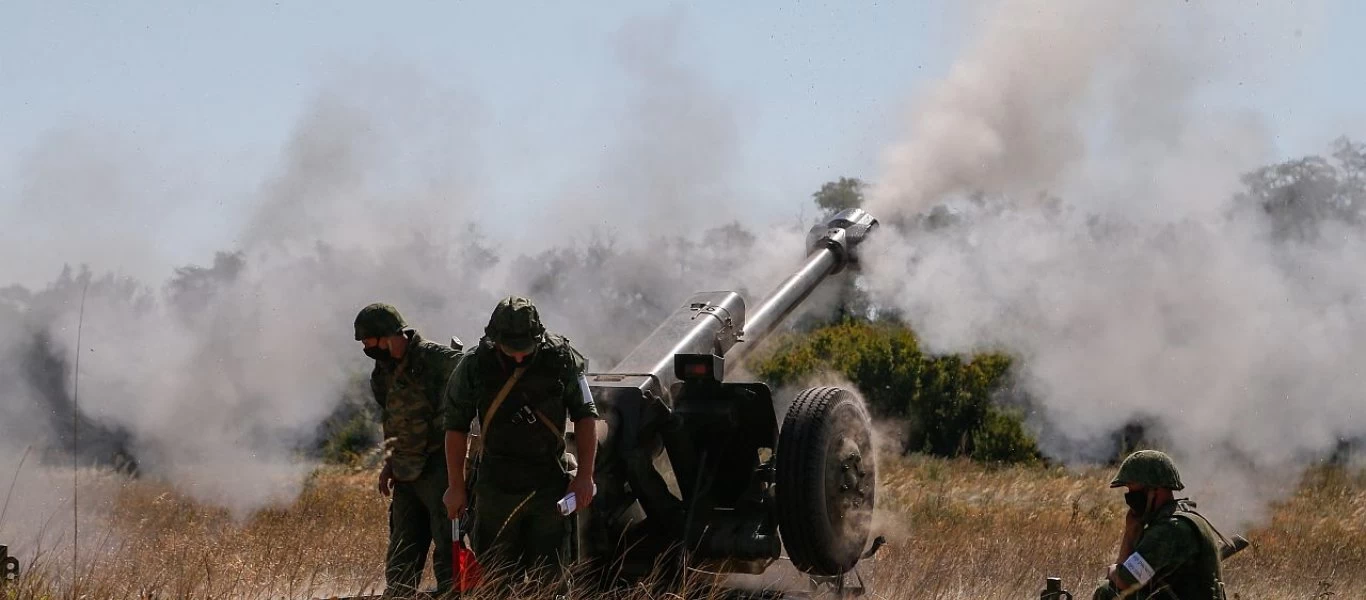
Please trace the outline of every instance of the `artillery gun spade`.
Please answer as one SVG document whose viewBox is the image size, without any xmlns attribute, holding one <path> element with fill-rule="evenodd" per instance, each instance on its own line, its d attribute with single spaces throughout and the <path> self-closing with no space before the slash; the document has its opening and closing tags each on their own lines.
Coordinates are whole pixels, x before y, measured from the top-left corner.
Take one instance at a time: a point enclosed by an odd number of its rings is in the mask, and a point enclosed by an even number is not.
<svg viewBox="0 0 1366 600">
<path fill-rule="evenodd" d="M 870 544 L 876 469 L 869 414 L 852 392 L 836 387 L 816 387 L 799 392 L 779 421 L 770 387 L 761 382 L 729 380 L 727 373 L 828 277 L 858 263 L 855 250 L 877 226 L 877 220 L 858 208 L 837 214 L 808 232 L 806 261 L 749 312 L 741 295 L 732 291 L 699 292 L 691 297 L 610 371 L 586 374 L 602 418 L 596 476 L 599 494 L 578 523 L 582 556 L 605 583 L 629 583 L 649 577 L 676 577 L 688 569 L 721 574 L 761 574 L 786 552 L 792 564 L 813 581 L 830 581 L 843 588 L 844 577 L 881 544 Z"/>
</svg>

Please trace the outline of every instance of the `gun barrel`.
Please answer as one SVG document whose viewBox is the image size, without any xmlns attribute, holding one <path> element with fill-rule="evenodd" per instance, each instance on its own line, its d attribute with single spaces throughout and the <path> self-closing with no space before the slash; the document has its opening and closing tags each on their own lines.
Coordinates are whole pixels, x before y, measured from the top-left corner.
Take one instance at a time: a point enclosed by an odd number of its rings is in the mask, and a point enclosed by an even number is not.
<svg viewBox="0 0 1366 600">
<path fill-rule="evenodd" d="M 775 288 L 757 307 L 747 318 L 741 333 L 743 343 L 736 350 L 735 354 L 742 354 L 762 340 L 773 330 L 813 292 L 820 283 L 840 266 L 839 257 L 834 251 L 827 248 L 819 248 L 809 256 L 803 265 Z"/>
<path fill-rule="evenodd" d="M 807 238 L 808 253 L 804 263 L 760 302 L 749 315 L 743 298 L 734 291 L 701 292 L 693 296 L 663 322 L 610 371 L 589 374 L 595 397 L 611 397 L 611 388 L 654 389 L 657 394 L 665 395 L 676 380 L 673 372 L 674 356 L 681 353 L 710 353 L 720 356 L 740 356 L 763 340 L 829 276 L 856 262 L 855 249 L 877 225 L 877 220 L 861 209 L 847 209 L 810 229 Z M 739 361 L 728 361 L 728 367 Z"/>
<path fill-rule="evenodd" d="M 771 292 L 746 319 L 742 330 L 743 342 L 737 349 L 736 354 L 743 355 L 765 338 L 830 275 L 837 273 L 857 260 L 855 250 L 877 226 L 877 220 L 861 209 L 848 209 L 833 216 L 825 222 L 812 228 L 807 237 L 808 255 L 804 264 Z"/>
<path fill-rule="evenodd" d="M 744 321 L 745 308 L 743 300 L 738 293 L 727 291 L 695 293 L 686 304 L 678 309 L 607 374 L 628 377 L 653 377 L 666 387 L 672 382 L 674 355 L 681 353 L 711 353 L 722 355 L 737 341 L 739 328 Z"/>
</svg>

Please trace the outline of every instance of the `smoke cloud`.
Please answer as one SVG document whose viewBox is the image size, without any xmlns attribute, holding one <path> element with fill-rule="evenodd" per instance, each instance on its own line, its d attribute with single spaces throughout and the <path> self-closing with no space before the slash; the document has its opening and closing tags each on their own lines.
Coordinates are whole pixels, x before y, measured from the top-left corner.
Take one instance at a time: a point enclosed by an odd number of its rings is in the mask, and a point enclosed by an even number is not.
<svg viewBox="0 0 1366 600">
<path fill-rule="evenodd" d="M 537 300 L 550 329 L 569 335 L 598 368 L 609 367 L 695 290 L 735 288 L 753 302 L 801 259 L 803 232 L 784 226 L 727 225 L 744 190 L 735 176 L 745 134 L 735 101 L 680 59 L 676 23 L 667 19 L 633 22 L 618 38 L 622 68 L 633 77 L 609 151 L 575 154 L 592 181 L 566 181 L 564 198 L 524 228 L 544 233 L 543 251 L 510 246 L 482 221 L 482 156 L 475 141 L 489 110 L 471 90 L 445 89 L 394 65 L 364 65 L 324 88 L 293 129 L 271 171 L 222 225 L 232 243 L 210 263 L 149 275 L 143 263 L 162 252 L 156 240 L 180 194 L 209 193 L 168 174 L 174 165 L 137 161 L 126 145 L 89 143 L 88 133 L 50 139 L 28 157 L 22 214 L 44 234 L 26 238 L 26 251 L 38 257 L 60 245 L 99 264 L 131 265 L 110 274 L 71 269 L 49 283 L 0 289 L 0 457 L 18 457 L 24 447 L 65 450 L 77 353 L 81 354 L 79 425 L 88 460 L 120 451 L 136 458 L 139 470 L 239 515 L 293 497 L 311 464 L 298 450 L 369 369 L 349 330 L 355 312 L 370 301 L 393 302 L 427 338 L 476 341 L 497 298 L 519 292 Z M 1048 452 L 1068 458 L 1097 458 L 1104 434 L 1138 417 L 1162 422 L 1194 494 L 1217 515 L 1254 519 L 1270 497 L 1250 485 L 1298 466 L 1342 435 L 1366 431 L 1359 408 L 1366 321 L 1366 282 L 1353 271 L 1366 250 L 1360 230 L 1346 228 L 1292 243 L 1276 241 L 1264 216 L 1232 202 L 1238 175 L 1272 156 L 1272 132 L 1256 117 L 1210 104 L 1210 83 L 1244 79 L 1267 55 L 1267 31 L 1304 21 L 1303 11 L 1242 7 L 1218 13 L 1198 3 L 1156 9 L 1150 3 L 1006 2 L 984 12 L 978 41 L 911 114 L 904 141 L 890 148 L 868 207 L 886 226 L 867 253 L 868 285 L 881 304 L 903 311 L 933 351 L 1006 349 L 1020 356 L 1021 379 L 1037 399 Z M 0 536 L 46 519 L 66 479 L 43 477 L 53 488 L 22 503 L 48 512 L 10 511 Z"/>
<path fill-rule="evenodd" d="M 1282 29 L 1307 28 L 1311 17 L 1286 7 L 1264 7 L 1072 2 L 1038 3 L 1005 1 L 985 13 L 975 43 L 910 113 L 908 135 L 889 149 L 868 208 L 893 226 L 870 247 L 868 284 L 878 301 L 903 313 L 934 352 L 1004 350 L 1018 356 L 1019 379 L 1039 404 L 1035 417 L 1046 453 L 1068 460 L 1109 459 L 1111 433 L 1130 422 L 1156 422 L 1183 471 L 1189 492 L 1212 515 L 1243 524 L 1259 519 L 1303 465 L 1331 450 L 1339 437 L 1366 434 L 1361 391 L 1366 383 L 1366 281 L 1357 267 L 1366 250 L 1362 229 L 1329 224 L 1319 237 L 1289 241 L 1274 236 L 1268 215 L 1255 203 L 1237 200 L 1239 175 L 1271 160 L 1273 132 L 1257 118 L 1211 100 L 1226 81 L 1242 81 L 1256 59 L 1281 51 Z"/>
<path fill-rule="evenodd" d="M 569 182 L 566 201 L 553 208 L 559 227 L 611 229 L 614 235 L 636 243 L 665 230 L 686 231 L 718 226 L 744 212 L 734 206 L 744 203 L 748 190 L 736 177 L 743 172 L 742 151 L 747 132 L 741 123 L 743 103 L 715 85 L 689 63 L 682 49 L 687 30 L 684 15 L 677 10 L 662 15 L 632 18 L 611 40 L 614 58 L 630 83 L 621 97 L 605 100 L 620 125 L 607 136 L 584 180 Z"/>
<path fill-rule="evenodd" d="M 551 330 L 568 335 L 597 368 L 609 368 L 694 291 L 735 288 L 753 301 L 802 259 L 802 233 L 785 226 L 739 226 L 719 201 L 705 219 L 669 222 L 650 212 L 624 222 L 622 229 L 565 229 L 554 210 L 532 216 L 526 229 L 548 232 L 534 253 L 494 237 L 502 225 L 486 223 L 477 135 L 487 110 L 469 90 L 441 88 L 412 71 L 386 64 L 359 66 L 324 86 L 285 141 L 273 168 L 215 233 L 234 242 L 208 264 L 186 266 L 154 278 L 70 268 L 45 285 L 6 287 L 0 298 L 0 456 L 19 456 L 26 445 L 37 449 L 21 476 L 27 505 L 50 508 L 69 501 L 68 478 L 33 475 L 35 461 L 68 465 L 74 384 L 78 379 L 82 463 L 107 462 L 112 454 L 134 458 L 139 473 L 168 480 L 190 496 L 240 515 L 293 498 L 315 462 L 306 456 L 319 424 L 343 401 L 371 402 L 364 381 L 372 364 L 352 339 L 351 321 L 362 306 L 375 301 L 392 302 L 427 339 L 476 343 L 498 298 L 513 293 L 532 296 Z M 666 20 L 632 23 L 620 34 L 625 70 L 637 83 L 617 137 L 634 150 L 600 155 L 584 151 L 583 172 L 607 173 L 595 196 L 569 194 L 575 214 L 606 214 L 625 205 L 679 210 L 701 189 L 692 181 L 709 176 L 725 182 L 712 163 L 674 164 L 701 139 L 720 163 L 734 155 L 739 133 L 727 119 L 724 95 L 679 60 L 677 41 L 653 33 L 675 27 Z M 162 207 L 105 195 L 111 205 L 97 203 L 103 179 L 64 189 L 69 202 L 53 204 L 35 194 L 25 199 L 48 212 L 27 217 L 57 233 L 66 221 L 94 229 L 107 211 L 155 231 L 170 224 L 154 217 Z M 109 164 L 95 175 L 117 182 L 132 176 L 97 148 L 73 155 L 68 141 L 34 151 L 25 166 L 49 182 L 78 182 L 90 164 Z M 99 255 L 155 237 L 116 227 L 84 250 L 95 265 L 139 263 L 137 255 Z M 0 535 L 15 535 L 48 515 L 15 508 L 0 525 Z M 710 98 L 707 110 L 685 111 L 675 98 Z M 4 460 L 0 477 L 10 476 L 17 461 Z M 34 241 L 37 252 L 65 237 Z M 133 200 L 144 187 L 131 186 L 125 195 Z"/>
</svg>

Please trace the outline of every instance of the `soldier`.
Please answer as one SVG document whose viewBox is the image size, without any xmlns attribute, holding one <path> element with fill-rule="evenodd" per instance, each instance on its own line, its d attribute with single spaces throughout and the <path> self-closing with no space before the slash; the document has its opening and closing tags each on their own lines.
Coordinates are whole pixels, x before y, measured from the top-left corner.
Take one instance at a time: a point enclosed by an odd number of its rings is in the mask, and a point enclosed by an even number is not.
<svg viewBox="0 0 1366 600">
<path fill-rule="evenodd" d="M 462 361 L 448 385 L 446 397 L 446 449 L 450 471 L 445 503 L 449 515 L 461 515 L 467 506 L 466 469 L 468 435 L 473 419 L 480 418 L 479 448 L 474 469 L 472 547 L 485 568 L 516 567 L 510 575 L 530 575 L 544 585 L 551 583 L 564 565 L 572 531 L 570 519 L 559 512 L 556 503 L 569 492 L 575 493 L 579 511 L 592 504 L 597 413 L 584 374 L 586 360 L 564 337 L 546 332 L 531 300 L 512 295 L 499 302 L 491 316 L 482 341 Z M 571 478 L 563 430 L 567 418 L 574 422 L 578 471 Z"/>
<path fill-rule="evenodd" d="M 1125 501 L 1129 507 L 1117 562 L 1109 566 L 1107 580 L 1102 582 L 1093 595 L 1095 600 L 1129 597 L 1140 599 L 1224 600 L 1221 559 L 1222 537 L 1206 518 L 1194 511 L 1195 503 L 1174 497 L 1173 492 L 1185 488 L 1171 458 L 1164 453 L 1153 450 L 1139 450 L 1125 459 L 1109 487 L 1126 487 Z"/>
<path fill-rule="evenodd" d="M 375 360 L 370 386 L 382 413 L 385 458 L 378 482 L 380 494 L 393 497 L 389 509 L 390 534 L 386 559 L 386 597 L 409 596 L 417 592 L 429 547 L 434 546 L 433 568 L 439 594 L 449 590 L 452 582 L 452 556 L 449 523 L 441 497 L 447 482 L 441 394 L 461 355 L 450 347 L 423 339 L 416 330 L 408 327 L 395 307 L 377 302 L 362 309 L 355 319 L 355 339 L 363 343 L 364 353 Z"/>
</svg>

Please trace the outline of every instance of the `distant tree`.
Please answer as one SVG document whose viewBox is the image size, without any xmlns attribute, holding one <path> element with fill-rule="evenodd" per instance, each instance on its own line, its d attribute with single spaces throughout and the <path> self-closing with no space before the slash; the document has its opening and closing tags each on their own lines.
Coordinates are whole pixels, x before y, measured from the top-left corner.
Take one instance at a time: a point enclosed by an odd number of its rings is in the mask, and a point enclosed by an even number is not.
<svg viewBox="0 0 1366 600">
<path fill-rule="evenodd" d="M 695 268 L 702 273 L 710 274 L 730 272 L 739 268 L 751 256 L 757 237 L 737 221 L 733 221 L 727 224 L 715 226 L 700 233 L 700 242 L 695 242 L 692 259 L 699 262 L 694 262 Z"/>
<path fill-rule="evenodd" d="M 861 207 L 864 200 L 863 191 L 867 184 L 858 178 L 840 177 L 838 180 L 827 182 L 816 192 L 812 196 L 815 203 L 821 210 L 823 216 L 828 216 L 845 209 Z"/>
<path fill-rule="evenodd" d="M 714 227 L 705 231 L 702 236 L 702 243 L 709 247 L 733 254 L 738 254 L 750 249 L 757 239 L 755 235 L 746 229 L 737 220 L 730 223 Z"/>
<path fill-rule="evenodd" d="M 847 271 L 838 275 L 831 283 L 837 296 L 833 313 L 824 316 L 812 315 L 800 320 L 796 325 L 800 329 L 809 329 L 832 323 L 854 320 L 867 320 L 871 312 L 872 303 L 865 292 L 858 287 L 858 276 L 856 272 Z M 812 194 L 813 201 L 819 209 L 821 219 L 827 218 L 842 210 L 861 207 L 864 200 L 863 191 L 867 184 L 858 178 L 841 177 L 837 180 L 826 182 L 818 191 Z"/>
<path fill-rule="evenodd" d="M 218 252 L 215 256 L 213 266 L 208 268 L 195 265 L 189 265 L 175 268 L 174 273 L 164 287 L 167 301 L 182 316 L 189 316 L 203 311 L 221 288 L 235 281 L 245 266 L 244 253 L 240 252 Z"/>
<path fill-rule="evenodd" d="M 1312 155 L 1262 167 L 1244 175 L 1241 179 L 1247 189 L 1237 197 L 1240 201 L 1254 203 L 1269 215 L 1277 238 L 1305 239 L 1316 235 L 1324 222 L 1360 223 L 1366 220 L 1366 145 L 1354 143 L 1345 136 L 1335 141 L 1332 159 Z"/>
<path fill-rule="evenodd" d="M 369 385 L 369 370 L 364 370 L 351 373 L 339 400 L 330 413 L 315 429 L 312 444 L 302 449 L 307 455 L 337 464 L 360 464 L 375 453 L 382 438 L 380 425 L 381 410 L 373 398 Z"/>
<path fill-rule="evenodd" d="M 1338 160 L 1345 180 L 1353 191 L 1360 191 L 1366 180 L 1366 144 L 1355 143 L 1345 136 L 1335 139 L 1333 157 Z"/>
</svg>

